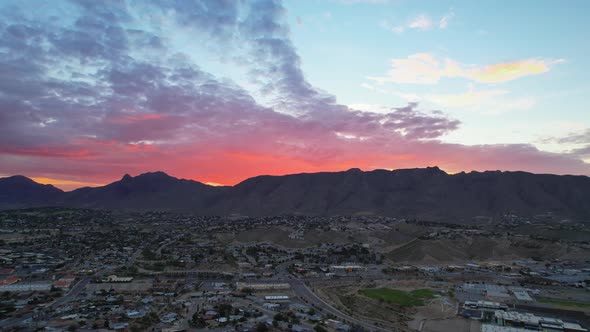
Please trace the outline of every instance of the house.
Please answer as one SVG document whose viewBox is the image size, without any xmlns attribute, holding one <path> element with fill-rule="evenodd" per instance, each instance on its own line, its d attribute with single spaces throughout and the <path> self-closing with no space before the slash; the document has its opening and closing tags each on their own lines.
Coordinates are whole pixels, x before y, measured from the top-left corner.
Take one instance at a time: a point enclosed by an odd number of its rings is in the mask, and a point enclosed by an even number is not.
<svg viewBox="0 0 590 332">
<path fill-rule="evenodd" d="M 115 275 L 110 275 L 101 281 L 106 282 L 111 282 L 122 283 L 131 282 L 133 279 L 133 277 L 119 277 Z"/>
<path fill-rule="evenodd" d="M 128 329 L 129 325 L 129 323 L 125 322 L 116 322 L 114 323 L 110 323 L 109 325 L 110 329 L 117 330 L 121 331 L 124 330 Z"/>
<path fill-rule="evenodd" d="M 16 276 L 10 276 L 5 278 L 1 280 L 0 281 L 0 285 L 10 285 L 18 282 L 21 281 L 21 278 Z"/>
<path fill-rule="evenodd" d="M 160 317 L 160 321 L 164 323 L 169 323 L 174 322 L 177 318 L 177 314 L 172 312 L 164 314 Z"/>
</svg>

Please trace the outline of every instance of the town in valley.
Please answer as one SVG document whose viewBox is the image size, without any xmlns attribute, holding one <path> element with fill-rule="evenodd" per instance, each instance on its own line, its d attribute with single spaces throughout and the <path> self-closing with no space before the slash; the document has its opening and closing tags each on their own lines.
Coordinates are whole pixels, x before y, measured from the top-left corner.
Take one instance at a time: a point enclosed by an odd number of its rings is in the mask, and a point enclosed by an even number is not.
<svg viewBox="0 0 590 332">
<path fill-rule="evenodd" d="M 5 331 L 379 331 L 588 331 L 590 324 L 590 224 L 561 218 L 550 213 L 531 216 L 521 216 L 508 213 L 499 218 L 477 217 L 470 223 L 457 224 L 366 215 L 348 216 L 300 216 L 252 217 L 236 215 L 220 217 L 167 212 L 132 212 L 98 209 L 32 208 L 0 211 L 0 329 Z"/>
</svg>

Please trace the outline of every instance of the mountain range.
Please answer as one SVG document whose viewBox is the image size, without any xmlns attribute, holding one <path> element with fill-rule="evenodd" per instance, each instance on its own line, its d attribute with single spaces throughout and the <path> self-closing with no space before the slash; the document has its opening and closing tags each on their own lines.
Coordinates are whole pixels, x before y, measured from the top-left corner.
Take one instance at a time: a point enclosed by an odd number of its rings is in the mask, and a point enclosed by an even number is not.
<svg viewBox="0 0 590 332">
<path fill-rule="evenodd" d="M 43 185 L 23 176 L 0 178 L 0 208 L 4 209 L 49 206 L 136 210 L 161 210 L 191 212 L 207 215 L 225 215 L 236 214 L 254 216 L 294 214 L 313 215 L 343 215 L 366 214 L 435 220 L 470 220 L 476 216 L 498 216 L 505 213 L 528 215 L 551 213 L 561 216 L 582 219 L 590 219 L 590 177 L 584 176 L 558 175 L 492 171 L 448 174 L 436 167 L 413 169 L 362 171 L 356 168 L 341 172 L 306 173 L 278 176 L 259 176 L 248 179 L 234 186 L 219 187 L 211 186 L 192 180 L 178 179 L 161 172 L 146 173 L 133 177 L 126 175 L 120 180 L 101 187 L 87 187 L 65 192 L 51 185 Z"/>
</svg>

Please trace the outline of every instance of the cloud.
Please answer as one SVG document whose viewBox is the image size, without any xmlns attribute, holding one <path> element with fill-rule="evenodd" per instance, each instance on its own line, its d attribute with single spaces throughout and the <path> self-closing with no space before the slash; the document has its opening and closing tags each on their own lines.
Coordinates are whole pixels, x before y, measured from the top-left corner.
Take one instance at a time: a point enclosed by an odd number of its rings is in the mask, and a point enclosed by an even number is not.
<svg viewBox="0 0 590 332">
<path fill-rule="evenodd" d="M 67 4 L 68 22 L 54 19 L 53 13 L 29 18 L 28 11 L 2 11 L 0 29 L 0 174 L 22 174 L 59 181 L 64 186 L 74 187 L 75 182 L 104 183 L 118 178 L 125 173 L 135 174 L 152 170 L 163 170 L 182 177 L 223 184 L 232 184 L 254 175 L 345 169 L 356 166 L 367 169 L 409 167 L 438 164 L 450 170 L 495 168 L 541 170 L 589 174 L 588 165 L 572 156 L 546 153 L 531 146 L 482 146 L 472 147 L 440 142 L 443 136 L 459 128 L 460 122 L 438 111 L 427 111 L 416 103 L 379 110 L 359 109 L 339 104 L 334 96 L 315 88 L 306 78 L 300 67 L 300 59 L 290 38 L 284 9 L 278 1 L 237 2 L 212 0 L 198 3 L 169 1 L 150 2 L 141 10 L 150 13 L 155 21 L 138 20 L 138 9 L 109 2 L 96 6 L 89 2 Z M 272 96 L 272 105 L 263 105 L 247 90 L 230 80 L 206 71 L 159 30 L 162 16 L 175 28 L 198 33 L 217 46 L 207 51 L 226 57 L 229 64 L 244 66 L 259 92 Z M 423 54 L 414 58 L 430 67 L 435 59 Z M 433 80 L 425 70 L 426 80 Z"/>
<path fill-rule="evenodd" d="M 420 95 L 421 100 L 429 101 L 437 105 L 447 108 L 463 108 L 474 109 L 486 114 L 495 114 L 507 111 L 524 110 L 528 110 L 532 108 L 536 105 L 536 100 L 531 97 L 522 97 L 518 98 L 510 97 L 508 91 L 499 89 L 487 90 L 477 90 L 472 87 L 466 92 L 457 94 L 430 94 Z"/>
<path fill-rule="evenodd" d="M 404 58 L 395 58 L 391 60 L 391 68 L 386 76 L 372 76 L 367 78 L 380 83 L 387 82 L 405 84 L 436 84 L 443 78 L 461 78 L 481 83 L 498 83 L 505 82 L 528 76 L 541 74 L 549 71 L 553 65 L 564 62 L 564 60 L 527 59 L 481 66 L 477 65 L 465 65 L 448 58 L 441 60 L 428 53 L 417 53 Z"/>
<path fill-rule="evenodd" d="M 564 62 L 561 60 L 551 60 L 529 59 L 505 63 L 500 63 L 472 69 L 467 71 L 464 75 L 469 78 L 476 81 L 486 83 L 495 83 L 513 80 L 524 76 L 541 74 L 549 71 L 551 65 Z"/>
<path fill-rule="evenodd" d="M 554 139 L 561 143 L 586 144 L 590 144 L 590 128 L 582 132 L 572 133 L 564 137 Z"/>
<path fill-rule="evenodd" d="M 450 12 L 442 17 L 439 21 L 438 25 L 439 29 L 446 29 L 448 26 L 450 22 L 454 17 L 455 16 L 454 11 L 450 11 Z"/>
<path fill-rule="evenodd" d="M 444 68 L 440 68 L 439 61 L 431 55 L 427 53 L 418 53 L 409 56 L 405 59 L 401 58 L 391 60 L 391 68 L 387 76 L 379 77 L 367 77 L 371 80 L 381 83 L 388 82 L 399 83 L 422 84 L 436 84 L 444 74 Z"/>
<path fill-rule="evenodd" d="M 433 20 L 429 15 L 423 13 L 408 19 L 406 23 L 400 25 L 396 25 L 391 23 L 387 20 L 382 21 L 380 24 L 384 29 L 388 30 L 397 34 L 403 33 L 404 31 L 409 30 L 427 31 L 435 28 L 442 29 L 446 29 L 451 21 L 455 15 L 452 10 L 437 20 Z"/>
<path fill-rule="evenodd" d="M 531 96 L 519 97 L 512 96 L 508 90 L 498 89 L 477 89 L 473 84 L 469 84 L 467 91 L 459 93 L 423 93 L 409 92 L 389 89 L 381 85 L 370 84 L 365 82 L 360 85 L 363 88 L 382 94 L 396 96 L 408 102 L 427 102 L 445 108 L 460 108 L 478 111 L 483 114 L 498 114 L 509 111 L 529 110 L 537 104 L 536 98 Z M 359 109 L 375 110 L 377 112 L 388 107 L 381 105 L 375 105 L 359 103 L 348 106 L 358 106 Z"/>
<path fill-rule="evenodd" d="M 557 137 L 549 137 L 542 140 L 542 143 L 547 144 L 553 143 L 562 146 L 566 153 L 571 155 L 577 158 L 584 160 L 590 159 L 590 128 L 582 131 L 577 132 L 573 132 L 563 136 Z"/>
<path fill-rule="evenodd" d="M 433 24 L 432 20 L 427 16 L 423 14 L 421 14 L 414 18 L 407 26 L 408 28 L 413 29 L 424 30 L 428 30 L 432 28 Z"/>
</svg>

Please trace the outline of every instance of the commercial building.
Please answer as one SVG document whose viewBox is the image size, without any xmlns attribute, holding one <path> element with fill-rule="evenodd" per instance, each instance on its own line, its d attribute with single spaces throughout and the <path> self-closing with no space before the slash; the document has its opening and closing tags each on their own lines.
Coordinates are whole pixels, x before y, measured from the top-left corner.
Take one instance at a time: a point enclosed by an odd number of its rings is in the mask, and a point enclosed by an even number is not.
<svg viewBox="0 0 590 332">
<path fill-rule="evenodd" d="M 264 299 L 267 301 L 287 301 L 289 300 L 289 296 L 283 295 L 267 295 L 269 296 L 264 296 Z"/>
<path fill-rule="evenodd" d="M 47 291 L 51 290 L 52 284 L 50 283 L 14 283 L 16 284 L 2 285 L 0 287 L 0 292 L 19 292 L 40 291 Z"/>
<path fill-rule="evenodd" d="M 521 302 L 532 302 L 533 300 L 531 296 L 525 291 L 514 291 L 513 294 L 516 299 Z"/>
<path fill-rule="evenodd" d="M 236 289 L 238 290 L 249 289 L 254 291 L 265 290 L 277 290 L 290 289 L 290 285 L 287 283 L 247 283 L 237 282 L 236 285 Z"/>
<path fill-rule="evenodd" d="M 494 312 L 500 310 L 504 311 L 508 310 L 508 306 L 504 304 L 496 302 L 484 301 L 466 301 L 465 300 L 464 305 L 465 308 L 481 310 L 486 311 L 492 311 Z"/>
<path fill-rule="evenodd" d="M 110 275 L 101 281 L 106 282 L 113 282 L 122 283 L 131 282 L 133 279 L 133 277 L 119 277 L 115 275 Z"/>
<path fill-rule="evenodd" d="M 330 270 L 333 271 L 340 271 L 351 272 L 362 271 L 366 271 L 366 267 L 359 265 L 333 265 L 335 266 L 330 266 Z"/>
<path fill-rule="evenodd" d="M 512 311 L 505 311 L 497 310 L 492 318 L 492 322 L 500 326 L 519 328 L 527 330 L 540 331 L 554 331 L 577 332 L 589 331 L 576 323 L 568 323 L 556 318 L 537 316 L 531 313 L 524 313 Z"/>
</svg>

